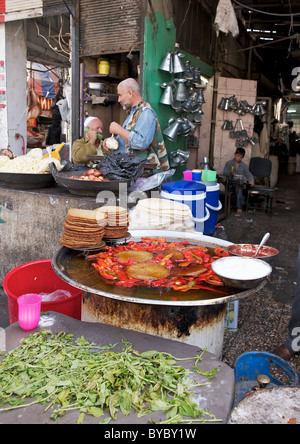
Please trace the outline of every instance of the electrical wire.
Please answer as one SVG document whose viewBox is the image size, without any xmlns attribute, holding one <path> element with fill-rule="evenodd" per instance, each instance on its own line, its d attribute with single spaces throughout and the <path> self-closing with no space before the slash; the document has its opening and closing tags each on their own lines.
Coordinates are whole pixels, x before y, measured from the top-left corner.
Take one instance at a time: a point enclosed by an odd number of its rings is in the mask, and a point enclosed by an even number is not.
<svg viewBox="0 0 300 444">
<path fill-rule="evenodd" d="M 58 50 L 52 46 L 46 37 L 40 33 L 40 30 L 37 21 L 34 19 L 35 24 L 37 29 L 37 33 L 39 37 L 43 38 L 47 43 L 50 48 L 56 53 L 62 57 L 67 58 L 69 61 L 69 56 L 67 56 L 64 54 L 63 54 L 61 50 Z"/>
<path fill-rule="evenodd" d="M 256 9 L 241 3 L 237 0 L 233 0 L 233 2 L 245 9 L 249 10 L 250 11 L 266 15 L 281 17 L 293 17 L 300 16 L 300 11 L 299 13 L 295 13 L 283 14 L 273 13 Z"/>
<path fill-rule="evenodd" d="M 177 37 L 177 39 L 178 41 L 181 34 L 182 28 L 187 18 L 187 17 L 191 4 L 191 2 L 193 1 L 189 0 L 189 3 L 187 9 L 185 13 L 185 15 L 180 27 L 179 33 Z"/>
</svg>

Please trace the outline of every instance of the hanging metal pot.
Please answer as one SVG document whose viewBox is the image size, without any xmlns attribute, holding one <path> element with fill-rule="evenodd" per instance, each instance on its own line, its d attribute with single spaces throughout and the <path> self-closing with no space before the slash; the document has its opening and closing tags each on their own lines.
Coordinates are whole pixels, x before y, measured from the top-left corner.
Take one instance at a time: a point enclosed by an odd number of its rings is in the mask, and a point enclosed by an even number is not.
<svg viewBox="0 0 300 444">
<path fill-rule="evenodd" d="M 196 112 L 193 119 L 195 123 L 201 123 L 202 121 L 202 116 L 203 112 L 202 114 L 199 110 L 198 112 Z"/>
<path fill-rule="evenodd" d="M 173 60 L 173 73 L 176 74 L 184 73 L 185 71 L 185 66 L 182 61 L 181 59 L 185 57 L 184 54 L 180 53 L 179 51 L 175 51 L 174 53 Z"/>
<path fill-rule="evenodd" d="M 185 85 L 186 79 L 175 79 L 178 83 L 178 85 L 175 96 L 175 100 L 181 102 L 185 102 L 188 98 L 188 93 L 187 89 Z"/>
<path fill-rule="evenodd" d="M 191 134 L 195 132 L 196 128 L 196 125 L 194 124 L 190 121 L 188 121 L 190 129 L 189 133 Z"/>
<path fill-rule="evenodd" d="M 252 112 L 254 115 L 259 117 L 265 115 L 266 113 L 265 109 L 264 109 L 262 104 L 258 102 L 257 103 L 253 105 L 252 110 Z"/>
<path fill-rule="evenodd" d="M 200 89 L 198 96 L 198 98 L 197 103 L 201 104 L 205 103 L 204 95 L 203 93 L 203 89 Z"/>
<path fill-rule="evenodd" d="M 182 109 L 187 112 L 189 113 L 193 112 L 193 111 L 197 105 L 197 104 L 194 98 L 193 97 L 189 97 L 187 101 L 182 105 Z"/>
<path fill-rule="evenodd" d="M 233 122 L 230 120 L 225 120 L 223 126 L 222 125 L 222 130 L 231 131 L 234 129 L 233 126 Z"/>
<path fill-rule="evenodd" d="M 242 120 L 243 119 L 240 119 L 241 135 L 242 137 L 246 137 L 246 138 L 248 137 L 248 133 L 247 132 L 244 128 L 244 126 Z"/>
<path fill-rule="evenodd" d="M 172 107 L 176 113 L 181 114 L 183 111 L 182 106 L 182 102 L 175 100 L 174 99 L 174 103 L 173 101 Z"/>
<path fill-rule="evenodd" d="M 229 111 L 231 110 L 230 106 L 230 102 L 229 98 L 225 98 L 224 111 Z"/>
<path fill-rule="evenodd" d="M 173 73 L 173 66 L 174 68 L 173 61 L 173 51 L 169 50 L 168 54 L 162 62 L 159 68 L 161 70 L 169 73 Z"/>
<path fill-rule="evenodd" d="M 240 137 L 239 126 L 239 119 L 237 119 L 236 123 L 233 130 L 230 131 L 229 136 L 231 139 L 235 139 Z"/>
<path fill-rule="evenodd" d="M 188 136 L 190 131 L 190 128 L 189 121 L 185 118 L 181 119 L 177 119 L 178 123 L 180 120 L 180 134 L 184 136 Z"/>
<path fill-rule="evenodd" d="M 193 80 L 194 74 L 194 68 L 191 64 L 189 60 L 185 62 L 184 67 L 184 72 L 183 77 L 187 80 Z"/>
<path fill-rule="evenodd" d="M 218 106 L 219 109 L 224 111 L 225 109 L 226 98 L 223 97 L 220 102 Z"/>
<path fill-rule="evenodd" d="M 174 168 L 178 166 L 182 166 L 186 164 L 189 159 L 190 155 L 190 153 L 186 151 L 178 150 L 174 151 L 173 150 L 170 154 L 170 165 L 173 169 Z"/>
<path fill-rule="evenodd" d="M 168 123 L 169 125 L 163 132 L 163 133 L 167 139 L 173 142 L 175 142 L 177 138 L 177 137 L 180 133 L 181 118 L 176 120 L 173 118 L 171 118 Z"/>
<path fill-rule="evenodd" d="M 228 102 L 229 109 L 234 111 L 237 110 L 238 106 L 238 103 L 235 95 L 234 95 L 230 97 L 229 98 L 228 100 L 229 104 Z"/>
<path fill-rule="evenodd" d="M 164 83 L 161 86 L 161 88 L 165 88 L 165 90 L 160 101 L 161 104 L 169 105 L 172 106 L 174 102 L 174 92 L 173 94 L 174 88 L 174 84 L 172 83 L 168 84 Z"/>
<path fill-rule="evenodd" d="M 196 88 L 200 88 L 202 86 L 201 73 L 199 68 L 195 68 L 194 72 L 194 76 L 193 81 L 194 85 Z"/>
</svg>

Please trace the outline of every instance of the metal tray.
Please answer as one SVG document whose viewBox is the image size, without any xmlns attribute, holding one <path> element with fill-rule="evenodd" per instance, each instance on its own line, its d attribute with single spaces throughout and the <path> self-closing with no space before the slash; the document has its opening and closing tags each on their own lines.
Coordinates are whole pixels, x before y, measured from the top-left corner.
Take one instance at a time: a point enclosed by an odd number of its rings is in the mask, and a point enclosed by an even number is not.
<svg viewBox="0 0 300 444">
<path fill-rule="evenodd" d="M 0 182 L 5 183 L 6 186 L 10 188 L 17 189 L 27 190 L 28 189 L 37 189 L 42 188 L 54 186 L 55 182 L 53 177 L 50 173 L 40 174 L 34 174 L 12 173 L 8 173 L 0 172 Z"/>
</svg>

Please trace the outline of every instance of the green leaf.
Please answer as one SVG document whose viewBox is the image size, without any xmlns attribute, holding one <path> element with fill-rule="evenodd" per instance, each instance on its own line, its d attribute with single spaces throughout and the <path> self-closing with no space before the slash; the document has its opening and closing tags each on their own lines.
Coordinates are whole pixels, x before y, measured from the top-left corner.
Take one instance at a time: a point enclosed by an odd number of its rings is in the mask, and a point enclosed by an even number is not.
<svg viewBox="0 0 300 444">
<path fill-rule="evenodd" d="M 61 403 L 62 405 L 65 404 L 70 393 L 70 390 L 69 389 L 65 389 L 63 390 L 58 394 L 57 398 Z"/>
<path fill-rule="evenodd" d="M 100 422 L 98 423 L 100 424 L 104 424 L 104 425 L 109 423 L 111 420 L 111 419 L 112 418 L 108 417 L 106 418 Z"/>
<path fill-rule="evenodd" d="M 119 398 L 121 412 L 122 412 L 124 416 L 128 416 L 130 414 L 132 407 L 132 394 L 127 391 L 121 391 L 120 394 L 120 400 Z"/>
<path fill-rule="evenodd" d="M 102 417 L 104 413 L 102 408 L 97 407 L 88 407 L 87 412 L 91 415 L 97 418 L 98 418 Z"/>
<path fill-rule="evenodd" d="M 85 414 L 83 413 L 81 413 L 77 421 L 77 424 L 83 424 L 85 418 Z"/>
</svg>

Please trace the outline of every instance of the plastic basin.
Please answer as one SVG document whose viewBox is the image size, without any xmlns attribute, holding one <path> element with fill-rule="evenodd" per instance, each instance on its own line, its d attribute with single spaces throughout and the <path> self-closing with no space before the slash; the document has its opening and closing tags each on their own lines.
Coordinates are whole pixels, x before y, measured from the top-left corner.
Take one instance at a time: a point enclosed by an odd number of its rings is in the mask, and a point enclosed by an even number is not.
<svg viewBox="0 0 300 444">
<path fill-rule="evenodd" d="M 52 311 L 64 314 L 77 320 L 81 320 L 82 291 L 68 284 L 58 277 L 54 271 L 51 264 L 51 259 L 47 259 L 24 264 L 14 269 L 5 276 L 3 283 L 3 287 L 8 299 L 9 322 L 12 324 L 18 321 L 18 307 L 17 298 L 25 294 L 34 293 L 38 294 L 43 293 L 51 293 L 57 290 L 66 290 L 70 292 L 72 296 L 67 299 L 50 302 L 42 302 L 41 307 L 42 312 Z"/>
</svg>

